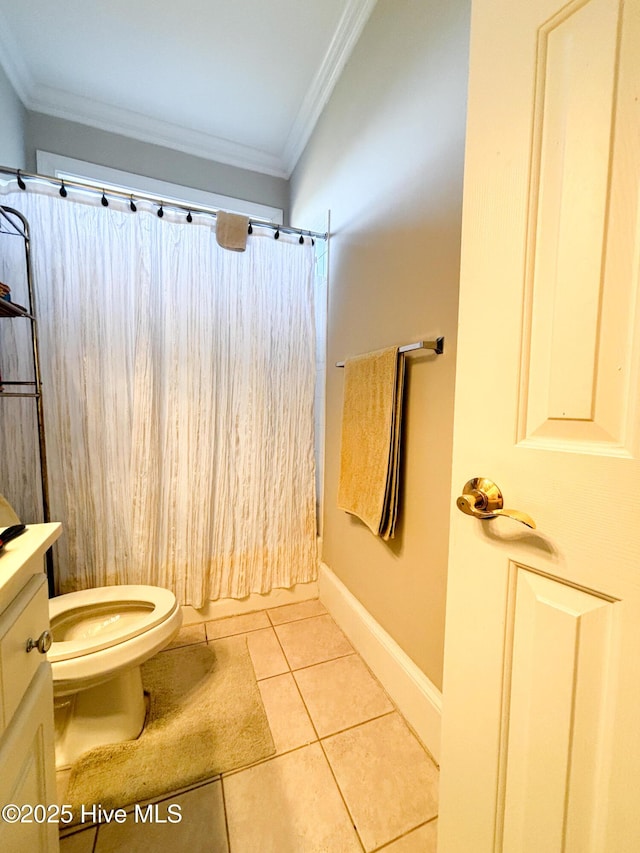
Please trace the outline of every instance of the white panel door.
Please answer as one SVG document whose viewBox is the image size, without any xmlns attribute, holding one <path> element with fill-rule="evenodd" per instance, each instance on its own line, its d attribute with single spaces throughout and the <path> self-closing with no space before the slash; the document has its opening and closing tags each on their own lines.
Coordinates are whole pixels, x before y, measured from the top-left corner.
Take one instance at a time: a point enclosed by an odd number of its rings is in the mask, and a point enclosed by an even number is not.
<svg viewBox="0 0 640 853">
<path fill-rule="evenodd" d="M 640 0 L 473 0 L 454 447 L 452 514 L 445 656 L 439 853 L 637 853 L 640 844 L 640 308 Z M 454 500 L 472 477 L 489 477 L 501 487 L 506 505 L 530 514 L 538 526 L 533 531 L 511 518 L 476 519 L 457 511 Z"/>
</svg>

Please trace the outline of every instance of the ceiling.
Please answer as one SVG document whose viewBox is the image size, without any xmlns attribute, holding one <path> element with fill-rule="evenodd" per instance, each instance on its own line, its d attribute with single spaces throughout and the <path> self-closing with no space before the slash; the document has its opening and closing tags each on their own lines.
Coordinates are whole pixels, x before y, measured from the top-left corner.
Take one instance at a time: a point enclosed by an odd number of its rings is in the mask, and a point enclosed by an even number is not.
<svg viewBox="0 0 640 853">
<path fill-rule="evenodd" d="M 289 176 L 377 0 L 153 0 L 0 0 L 0 62 L 27 109 L 68 119 L 218 161 L 282 177 Z"/>
</svg>

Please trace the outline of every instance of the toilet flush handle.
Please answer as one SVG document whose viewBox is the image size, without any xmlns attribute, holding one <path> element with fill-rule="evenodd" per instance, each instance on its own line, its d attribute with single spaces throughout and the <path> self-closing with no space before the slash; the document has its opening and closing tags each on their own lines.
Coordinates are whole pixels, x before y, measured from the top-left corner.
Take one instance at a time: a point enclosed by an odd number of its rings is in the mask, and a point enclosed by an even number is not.
<svg viewBox="0 0 640 853">
<path fill-rule="evenodd" d="M 49 650 L 52 644 L 52 635 L 48 630 L 44 630 L 38 639 L 34 641 L 32 638 L 28 638 L 26 645 L 26 652 L 28 653 L 37 648 L 38 652 L 45 655 Z"/>
</svg>

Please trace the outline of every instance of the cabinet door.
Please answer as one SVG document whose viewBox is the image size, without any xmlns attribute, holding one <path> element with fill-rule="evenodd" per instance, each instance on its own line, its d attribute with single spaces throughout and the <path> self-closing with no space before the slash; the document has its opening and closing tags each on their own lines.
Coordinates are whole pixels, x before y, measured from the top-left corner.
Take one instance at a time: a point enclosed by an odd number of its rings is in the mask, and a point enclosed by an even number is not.
<svg viewBox="0 0 640 853">
<path fill-rule="evenodd" d="M 43 661 L 36 674 L 0 744 L 0 807 L 10 804 L 36 806 L 47 806 L 56 804 L 56 790 L 54 760 L 54 748 L 53 698 L 50 665 Z M 41 821 L 40 809 L 36 815 L 30 814 L 31 822 L 8 823 L 0 819 L 0 849 L 6 853 L 37 853 L 59 851 L 58 824 Z"/>
<path fill-rule="evenodd" d="M 42 656 L 36 651 L 27 652 L 26 643 L 28 638 L 37 639 L 43 631 L 49 627 L 48 605 L 46 583 L 46 576 L 41 572 L 31 578 L 0 618 L 0 696 L 2 700 L 0 711 L 0 734 L 10 722 L 28 686 L 43 660 Z"/>
</svg>

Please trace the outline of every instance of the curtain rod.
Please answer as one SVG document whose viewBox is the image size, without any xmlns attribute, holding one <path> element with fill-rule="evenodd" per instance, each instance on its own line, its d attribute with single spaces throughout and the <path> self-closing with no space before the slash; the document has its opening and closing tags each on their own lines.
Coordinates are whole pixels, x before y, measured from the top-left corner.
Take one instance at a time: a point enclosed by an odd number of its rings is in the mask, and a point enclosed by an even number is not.
<svg viewBox="0 0 640 853">
<path fill-rule="evenodd" d="M 24 179 L 42 182 L 58 187 L 61 195 L 65 198 L 67 188 L 96 193 L 102 196 L 105 200 L 109 197 L 121 198 L 131 203 L 135 201 L 144 201 L 158 206 L 160 211 L 165 209 L 183 211 L 188 214 L 198 213 L 216 217 L 218 209 L 203 205 L 182 203 L 177 201 L 169 201 L 165 203 L 160 196 L 149 195 L 144 193 L 128 192 L 111 188 L 104 188 L 98 184 L 87 182 L 78 182 L 61 178 L 47 176 L 7 167 L 0 166 L 0 174 L 10 175 L 15 177 L 21 190 L 26 190 Z M 291 234 L 324 240 L 328 240 L 328 234 L 271 223 L 249 217 L 249 224 L 269 229 L 278 233 Z M 131 211 L 135 212 L 135 204 Z"/>
</svg>

